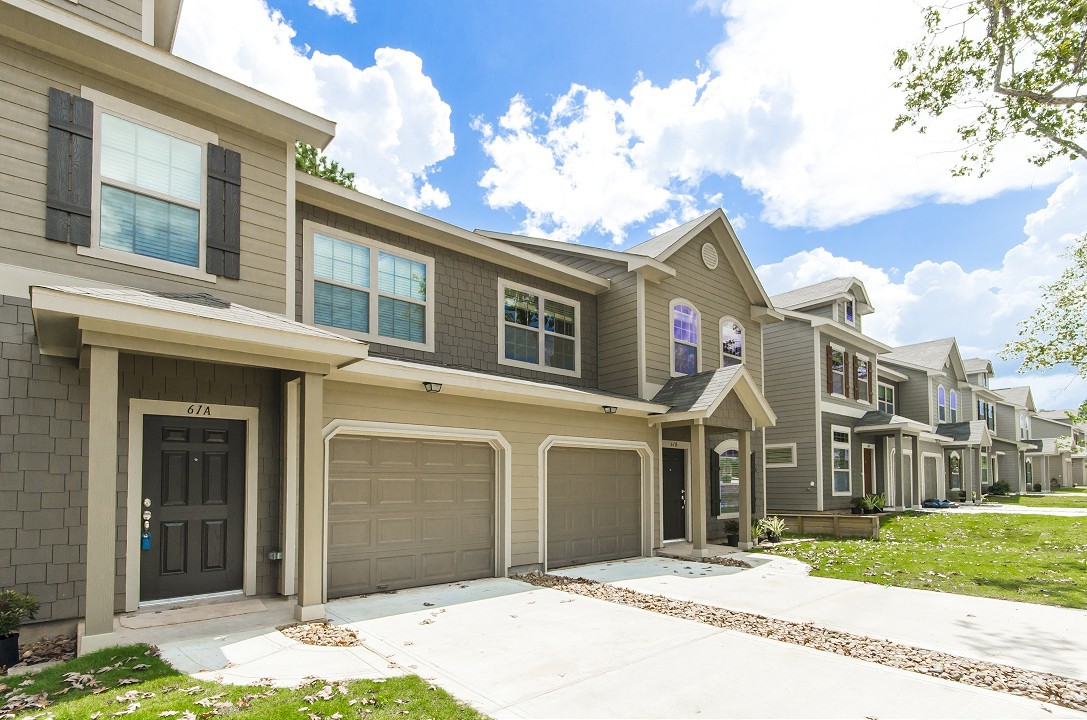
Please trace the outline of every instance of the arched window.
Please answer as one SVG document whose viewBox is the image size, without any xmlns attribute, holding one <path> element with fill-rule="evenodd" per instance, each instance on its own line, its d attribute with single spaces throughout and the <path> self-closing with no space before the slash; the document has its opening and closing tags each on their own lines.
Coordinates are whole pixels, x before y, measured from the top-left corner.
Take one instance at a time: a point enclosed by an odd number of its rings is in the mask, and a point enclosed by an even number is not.
<svg viewBox="0 0 1087 720">
<path fill-rule="evenodd" d="M 724 317 L 720 323 L 720 333 L 722 349 L 721 367 L 726 367 L 744 364 L 744 331 L 742 325 L 731 317 Z"/>
<path fill-rule="evenodd" d="M 957 422 L 958 409 L 957 396 L 957 392 L 954 390 L 950 390 L 950 422 L 954 423 Z"/>
<path fill-rule="evenodd" d="M 672 375 L 677 376 L 694 374 L 698 372 L 700 363 L 700 315 L 693 305 L 684 300 L 673 300 L 670 305 L 672 328 L 671 348 L 673 360 Z"/>
<path fill-rule="evenodd" d="M 1025 459 L 1025 475 L 1027 486 L 1026 491 L 1033 491 L 1033 467 L 1031 459 Z"/>
<path fill-rule="evenodd" d="M 945 388 L 941 385 L 940 385 L 937 392 L 938 418 L 940 422 L 945 422 L 947 417 L 946 394 Z"/>
<path fill-rule="evenodd" d="M 961 491 L 962 487 L 961 482 L 961 458 L 958 452 L 952 452 L 949 459 L 949 489 L 953 491 Z"/>
</svg>

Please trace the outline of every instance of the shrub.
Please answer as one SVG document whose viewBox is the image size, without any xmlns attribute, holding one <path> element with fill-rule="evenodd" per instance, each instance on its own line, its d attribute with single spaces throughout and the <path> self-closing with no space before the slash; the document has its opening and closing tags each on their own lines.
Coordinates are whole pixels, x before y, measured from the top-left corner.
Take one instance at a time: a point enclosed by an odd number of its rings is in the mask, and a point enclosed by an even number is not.
<svg viewBox="0 0 1087 720">
<path fill-rule="evenodd" d="M 1007 496 L 1010 492 L 1010 485 L 1005 481 L 999 481 L 994 483 L 989 487 L 988 494 L 996 496 Z"/>
<path fill-rule="evenodd" d="M 761 519 L 758 524 L 762 533 L 769 537 L 778 536 L 784 535 L 786 523 L 782 518 L 775 516 L 772 516 Z"/>
<path fill-rule="evenodd" d="M 739 532 L 739 522 L 734 519 L 729 519 L 724 521 L 723 525 L 723 529 L 726 535 L 735 534 Z"/>
<path fill-rule="evenodd" d="M 36 598 L 28 593 L 19 593 L 12 590 L 0 591 L 0 638 L 8 637 L 16 633 L 24 620 L 33 619 L 39 608 L 39 604 Z"/>
<path fill-rule="evenodd" d="M 1051 478 L 1050 483 L 1050 487 L 1051 491 L 1059 490 L 1060 485 L 1060 481 L 1056 478 Z"/>
<path fill-rule="evenodd" d="M 1041 483 L 1034 483 L 1033 487 L 1033 491 L 1035 492 L 1039 492 L 1039 494 L 1042 490 L 1042 486 Z"/>
</svg>

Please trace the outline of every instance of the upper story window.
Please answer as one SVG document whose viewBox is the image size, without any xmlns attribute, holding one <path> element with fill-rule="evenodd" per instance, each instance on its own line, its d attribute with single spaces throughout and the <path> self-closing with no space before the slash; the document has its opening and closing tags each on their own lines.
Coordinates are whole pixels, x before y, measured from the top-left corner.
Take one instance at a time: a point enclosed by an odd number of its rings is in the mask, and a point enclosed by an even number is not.
<svg viewBox="0 0 1087 720">
<path fill-rule="evenodd" d="M 672 330 L 671 341 L 672 359 L 672 375 L 677 376 L 694 374 L 700 371 L 700 315 L 693 305 L 683 300 L 675 300 L 671 302 L 670 311 Z"/>
<path fill-rule="evenodd" d="M 579 375 L 580 338 L 578 330 L 580 302 L 501 281 L 500 286 L 500 301 L 502 316 L 500 322 L 500 344 L 499 363 L 568 375 Z"/>
<path fill-rule="evenodd" d="M 844 350 L 828 345 L 827 352 L 828 393 L 845 396 L 847 392 L 846 383 L 846 354 Z"/>
<path fill-rule="evenodd" d="M 207 280 L 215 279 L 207 273 L 205 242 L 208 210 L 206 178 L 208 162 L 208 146 L 217 142 L 216 135 L 130 103 L 84 88 L 83 96 L 94 101 L 92 216 L 90 247 L 79 248 L 79 253 Z"/>
<path fill-rule="evenodd" d="M 731 317 L 721 319 L 720 330 L 722 349 L 722 356 L 721 367 L 726 367 L 743 364 L 744 358 L 744 331 L 742 325 Z"/>
<path fill-rule="evenodd" d="M 850 325 L 855 324 L 855 302 L 852 298 L 845 300 L 843 309 L 845 322 Z"/>
<path fill-rule="evenodd" d="M 937 402 L 938 418 L 940 422 L 946 422 L 947 418 L 947 401 L 946 390 L 941 384 L 937 391 Z"/>
<path fill-rule="evenodd" d="M 878 395 L 877 399 L 879 411 L 889 414 L 894 415 L 896 411 L 895 408 L 895 390 L 894 386 L 882 383 L 878 383 Z"/>
<path fill-rule="evenodd" d="M 854 399 L 864 402 L 871 403 L 871 384 L 870 380 L 871 368 L 869 359 L 859 355 L 854 355 Z"/>
<path fill-rule="evenodd" d="M 978 399 L 977 404 L 977 419 L 985 421 L 989 430 L 995 432 L 995 405 Z"/>
<path fill-rule="evenodd" d="M 306 242 L 304 296 L 304 319 L 308 322 L 332 328 L 359 339 L 404 347 L 433 351 L 434 306 L 433 291 L 433 259 L 368 239 L 307 222 L 303 223 Z"/>
<path fill-rule="evenodd" d="M 1028 415 L 1024 412 L 1019 413 L 1019 439 L 1028 439 L 1030 436 L 1030 429 Z"/>
<path fill-rule="evenodd" d="M 956 390 L 951 390 L 949 393 L 950 401 L 949 399 L 950 422 L 954 423 L 958 421 L 958 396 Z"/>
</svg>

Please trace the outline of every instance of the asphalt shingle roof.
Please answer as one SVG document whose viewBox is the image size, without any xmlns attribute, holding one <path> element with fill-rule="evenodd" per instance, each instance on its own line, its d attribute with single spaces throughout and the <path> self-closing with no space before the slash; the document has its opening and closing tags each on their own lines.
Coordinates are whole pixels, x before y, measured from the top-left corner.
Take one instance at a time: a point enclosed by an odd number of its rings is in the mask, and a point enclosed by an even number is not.
<svg viewBox="0 0 1087 720">
<path fill-rule="evenodd" d="M 853 277 L 839 277 L 790 291 L 771 296 L 771 302 L 776 308 L 787 309 L 802 308 L 814 302 L 848 292 L 858 280 Z"/>
<path fill-rule="evenodd" d="M 895 415 L 880 411 L 868 411 L 856 422 L 855 427 L 861 427 L 880 426 L 900 424 L 915 423 L 915 422 L 906 417 Z"/>
<path fill-rule="evenodd" d="M 986 428 L 985 422 L 979 420 L 977 421 L 967 421 L 952 423 L 941 424 L 937 426 L 937 434 L 947 437 L 960 442 L 966 442 L 970 444 L 978 444 L 983 440 Z"/>
<path fill-rule="evenodd" d="M 897 361 L 924 368 L 938 371 L 943 369 L 955 340 L 954 338 L 945 338 L 936 340 L 896 347 L 891 352 L 880 355 L 880 360 L 893 362 Z"/>
<path fill-rule="evenodd" d="M 1018 387 L 995 389 L 993 391 L 1012 404 L 1022 407 L 1026 407 L 1028 403 L 1028 398 L 1031 390 L 1030 386 L 1018 386 Z"/>
<path fill-rule="evenodd" d="M 628 248 L 625 252 L 638 255 L 656 258 L 682 237 L 695 227 L 714 211 L 712 211 L 697 218 L 634 246 Z"/>
<path fill-rule="evenodd" d="M 964 368 L 968 374 L 973 374 L 985 372 L 989 369 L 990 360 L 983 358 L 964 359 Z"/>
<path fill-rule="evenodd" d="M 668 413 L 695 412 L 707 410 L 720 395 L 724 388 L 738 372 L 739 366 L 733 366 L 670 379 L 651 401 L 671 407 Z"/>
</svg>

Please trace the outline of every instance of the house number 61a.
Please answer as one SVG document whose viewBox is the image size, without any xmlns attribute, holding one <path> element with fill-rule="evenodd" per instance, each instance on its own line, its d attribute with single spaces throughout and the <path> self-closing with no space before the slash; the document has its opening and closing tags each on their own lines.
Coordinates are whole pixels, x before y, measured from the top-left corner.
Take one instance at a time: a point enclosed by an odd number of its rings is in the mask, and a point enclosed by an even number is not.
<svg viewBox="0 0 1087 720">
<path fill-rule="evenodd" d="M 201 404 L 193 404 L 187 407 L 187 415 L 211 416 L 211 411 L 210 406 Z"/>
</svg>

